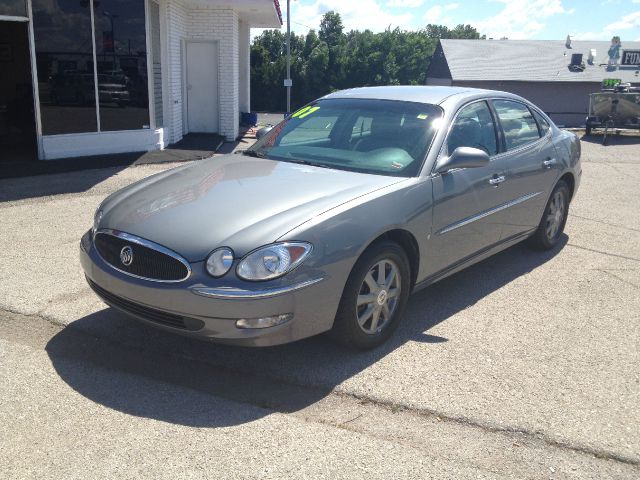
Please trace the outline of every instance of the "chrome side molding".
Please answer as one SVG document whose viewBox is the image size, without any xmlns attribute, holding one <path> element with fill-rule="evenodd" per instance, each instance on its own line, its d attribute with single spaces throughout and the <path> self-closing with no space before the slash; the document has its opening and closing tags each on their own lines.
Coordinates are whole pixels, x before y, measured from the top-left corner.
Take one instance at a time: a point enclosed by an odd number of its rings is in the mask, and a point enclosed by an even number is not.
<svg viewBox="0 0 640 480">
<path fill-rule="evenodd" d="M 497 206 L 493 208 L 462 220 L 445 227 L 437 232 L 436 235 L 442 235 L 469 224 L 487 217 L 491 215 L 529 200 L 541 194 L 543 192 L 535 192 L 523 196 L 506 203 Z"/>
</svg>

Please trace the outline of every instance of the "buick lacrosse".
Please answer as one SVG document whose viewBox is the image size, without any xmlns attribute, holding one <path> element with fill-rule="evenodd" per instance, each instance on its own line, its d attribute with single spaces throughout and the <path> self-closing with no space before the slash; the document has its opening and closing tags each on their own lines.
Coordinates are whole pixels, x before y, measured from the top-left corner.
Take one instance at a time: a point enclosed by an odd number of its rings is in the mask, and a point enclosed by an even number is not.
<svg viewBox="0 0 640 480">
<path fill-rule="evenodd" d="M 372 348 L 384 342 L 400 324 L 409 294 L 525 239 L 535 248 L 552 249 L 559 242 L 581 175 L 579 139 L 572 133 L 558 129 L 545 113 L 521 97 L 503 92 L 451 87 L 363 87 L 332 93 L 296 111 L 243 152 L 189 164 L 148 177 L 107 197 L 96 211 L 93 226 L 82 238 L 80 248 L 81 262 L 89 285 L 107 304 L 149 324 L 174 332 L 240 345 L 261 346 L 281 344 L 329 331 L 335 339 L 355 348 Z"/>
</svg>

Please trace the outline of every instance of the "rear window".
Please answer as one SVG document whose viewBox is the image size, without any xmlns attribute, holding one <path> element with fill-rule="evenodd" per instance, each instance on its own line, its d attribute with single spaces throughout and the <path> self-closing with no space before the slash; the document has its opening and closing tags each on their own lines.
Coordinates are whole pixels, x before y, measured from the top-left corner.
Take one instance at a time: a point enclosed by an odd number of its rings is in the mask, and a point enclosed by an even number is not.
<svg viewBox="0 0 640 480">
<path fill-rule="evenodd" d="M 504 132 L 507 151 L 518 148 L 533 142 L 539 139 L 540 135 L 537 124 L 531 112 L 527 106 L 521 103 L 507 100 L 494 100 L 493 104 Z"/>
</svg>

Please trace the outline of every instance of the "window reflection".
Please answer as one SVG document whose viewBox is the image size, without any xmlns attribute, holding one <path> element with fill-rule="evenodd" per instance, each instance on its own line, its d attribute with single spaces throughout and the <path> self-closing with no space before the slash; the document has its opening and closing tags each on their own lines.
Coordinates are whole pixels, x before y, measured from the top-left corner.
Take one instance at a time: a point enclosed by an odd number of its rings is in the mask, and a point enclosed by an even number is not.
<svg viewBox="0 0 640 480">
<path fill-rule="evenodd" d="M 105 131 L 149 128 L 148 91 L 144 0 L 102 0 L 94 3 L 94 14 L 97 64 L 101 130 Z"/>
<path fill-rule="evenodd" d="M 15 16 L 23 16 L 23 17 L 27 15 L 26 0 L 0 0 L 0 15 Z"/>
<path fill-rule="evenodd" d="M 88 132 L 95 132 L 97 128 L 93 63 L 93 55 L 89 1 L 69 0 L 33 0 L 32 6 L 36 56 L 43 135 Z"/>
</svg>

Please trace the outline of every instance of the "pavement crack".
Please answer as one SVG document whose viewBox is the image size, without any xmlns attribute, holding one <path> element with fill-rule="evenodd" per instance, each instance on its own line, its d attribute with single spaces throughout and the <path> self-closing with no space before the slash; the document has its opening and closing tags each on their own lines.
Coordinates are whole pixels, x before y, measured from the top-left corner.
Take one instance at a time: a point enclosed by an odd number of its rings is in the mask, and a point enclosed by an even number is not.
<svg viewBox="0 0 640 480">
<path fill-rule="evenodd" d="M 640 466 L 640 459 L 633 458 L 604 449 L 595 448 L 584 445 L 570 443 L 539 431 L 532 431 L 528 429 L 514 426 L 503 426 L 481 421 L 463 416 L 454 416 L 423 407 L 403 406 L 403 411 L 422 416 L 432 417 L 444 422 L 449 422 L 479 429 L 491 433 L 518 434 L 528 438 L 542 441 L 549 446 L 593 456 L 597 458 L 606 459 L 633 466 Z M 347 396 L 385 408 L 391 411 L 399 406 L 396 403 L 337 390 L 336 394 Z"/>
<path fill-rule="evenodd" d="M 344 425 L 352 422 L 362 417 L 364 415 L 361 413 L 356 416 L 352 418 L 347 420 L 340 423 L 340 425 Z"/>
<path fill-rule="evenodd" d="M 640 258 L 631 257 L 610 252 L 603 251 L 582 246 L 571 243 L 567 243 L 567 246 L 570 246 L 579 249 L 608 256 L 619 258 L 636 262 L 640 262 Z"/>
<path fill-rule="evenodd" d="M 621 282 L 630 286 L 636 289 L 640 290 L 640 286 L 633 283 L 605 269 L 596 269 L 596 270 L 606 274 L 612 277 L 613 277 Z"/>
<path fill-rule="evenodd" d="M 574 214 L 569 214 L 570 217 L 572 217 L 594 222 L 613 227 L 640 233 L 640 229 L 638 229 L 617 224 L 595 219 Z"/>
</svg>

